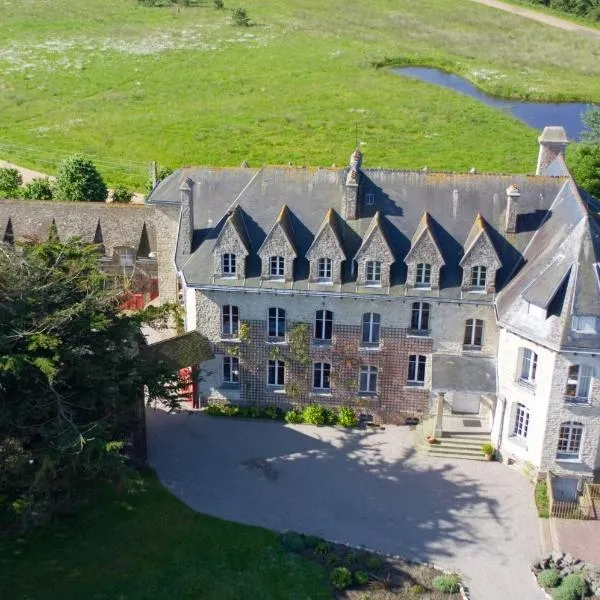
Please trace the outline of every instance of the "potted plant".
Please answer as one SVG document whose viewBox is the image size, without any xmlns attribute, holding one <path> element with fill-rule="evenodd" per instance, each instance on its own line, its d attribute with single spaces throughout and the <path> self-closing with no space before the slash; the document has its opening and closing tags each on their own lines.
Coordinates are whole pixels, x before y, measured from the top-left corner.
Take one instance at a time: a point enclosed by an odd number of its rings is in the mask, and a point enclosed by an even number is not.
<svg viewBox="0 0 600 600">
<path fill-rule="evenodd" d="M 432 435 L 428 435 L 425 437 L 425 441 L 429 444 L 433 444 L 437 443 L 437 439 Z"/>
<path fill-rule="evenodd" d="M 482 445 L 482 451 L 484 455 L 486 460 L 490 461 L 493 459 L 494 453 L 494 447 L 489 443 L 487 443 Z"/>
</svg>

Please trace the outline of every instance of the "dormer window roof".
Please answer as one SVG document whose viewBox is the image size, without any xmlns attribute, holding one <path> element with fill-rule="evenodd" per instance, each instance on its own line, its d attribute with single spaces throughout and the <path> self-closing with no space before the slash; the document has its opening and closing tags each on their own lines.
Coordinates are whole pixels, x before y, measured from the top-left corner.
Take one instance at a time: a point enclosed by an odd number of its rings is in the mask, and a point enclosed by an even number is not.
<svg viewBox="0 0 600 600">
<path fill-rule="evenodd" d="M 316 282 L 323 280 L 330 281 L 334 283 L 341 283 L 341 264 L 346 258 L 341 241 L 341 237 L 338 225 L 338 217 L 334 210 L 330 207 L 313 241 L 306 254 L 306 256 L 310 262 L 310 277 L 311 281 Z M 331 275 L 330 277 L 323 277 L 321 273 L 326 272 L 329 264 Z"/>
<path fill-rule="evenodd" d="M 462 289 L 467 291 L 492 293 L 495 288 L 495 279 L 496 271 L 501 267 L 501 263 L 489 233 L 486 223 L 481 214 L 477 214 L 464 245 L 464 254 L 459 264 L 463 269 Z"/>
<path fill-rule="evenodd" d="M 364 236 L 362 243 L 354 258 L 358 266 L 358 272 L 357 283 L 360 285 L 389 285 L 391 264 L 395 261 L 394 254 L 387 237 L 380 213 L 376 212 L 371 221 Z"/>
<path fill-rule="evenodd" d="M 214 272 L 216 276 L 221 277 L 241 279 L 245 277 L 245 260 L 250 251 L 250 245 L 248 235 L 241 210 L 237 205 L 232 212 L 228 215 L 216 240 L 213 248 L 214 264 Z"/>
<path fill-rule="evenodd" d="M 428 213 L 425 211 L 411 240 L 411 247 L 404 260 L 408 268 L 406 285 L 413 288 L 430 289 L 439 289 L 440 269 L 446 264 L 434 233 Z"/>
<path fill-rule="evenodd" d="M 291 281 L 293 278 L 293 263 L 297 255 L 294 239 L 294 234 L 289 210 L 285 204 L 281 209 L 274 224 L 258 250 L 258 254 L 262 262 L 262 279 Z"/>
</svg>

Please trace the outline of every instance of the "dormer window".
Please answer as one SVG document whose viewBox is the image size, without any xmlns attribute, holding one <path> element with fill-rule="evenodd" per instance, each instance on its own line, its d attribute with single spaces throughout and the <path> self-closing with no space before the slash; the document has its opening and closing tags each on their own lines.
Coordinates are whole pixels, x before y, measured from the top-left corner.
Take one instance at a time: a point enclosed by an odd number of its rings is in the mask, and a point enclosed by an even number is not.
<svg viewBox="0 0 600 600">
<path fill-rule="evenodd" d="M 222 272 L 224 277 L 231 276 L 235 276 L 237 272 L 236 267 L 236 255 L 232 253 L 224 253 L 222 256 Z"/>
<path fill-rule="evenodd" d="M 332 260 L 329 258 L 318 258 L 318 267 L 317 272 L 319 280 L 328 282 L 332 280 Z"/>
<path fill-rule="evenodd" d="M 120 266 L 128 267 L 132 267 L 135 265 L 136 253 L 134 249 L 130 247 L 123 247 L 114 248 L 114 253 L 119 262 Z"/>
<path fill-rule="evenodd" d="M 487 274 L 487 267 L 480 265 L 478 265 L 471 268 L 471 287 L 474 289 L 480 289 L 484 290 L 486 286 Z"/>
<path fill-rule="evenodd" d="M 367 261 L 366 266 L 366 285 L 381 285 L 381 273 L 382 273 L 380 261 Z"/>
<path fill-rule="evenodd" d="M 427 288 L 431 286 L 431 265 L 427 263 L 418 263 L 416 269 L 415 287 Z"/>
<path fill-rule="evenodd" d="M 283 279 L 285 272 L 285 257 L 281 256 L 270 256 L 270 278 L 275 279 Z"/>
<path fill-rule="evenodd" d="M 597 333 L 598 329 L 597 324 L 597 318 L 592 316 L 574 316 L 572 319 L 572 330 L 578 333 L 585 333 L 590 334 Z"/>
</svg>

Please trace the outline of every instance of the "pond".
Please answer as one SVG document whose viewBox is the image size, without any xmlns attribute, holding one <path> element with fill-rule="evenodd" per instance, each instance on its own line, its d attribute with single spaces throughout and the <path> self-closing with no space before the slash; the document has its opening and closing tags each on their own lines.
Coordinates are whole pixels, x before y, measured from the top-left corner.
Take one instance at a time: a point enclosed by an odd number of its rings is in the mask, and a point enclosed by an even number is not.
<svg viewBox="0 0 600 600">
<path fill-rule="evenodd" d="M 501 99 L 486 94 L 461 77 L 432 68 L 410 67 L 393 68 L 392 71 L 396 74 L 415 78 L 428 83 L 432 83 L 472 97 L 490 106 L 507 112 L 534 128 L 540 131 L 547 125 L 560 125 L 564 127 L 570 139 L 579 139 L 585 127 L 582 120 L 582 114 L 592 106 L 591 104 L 571 102 L 555 103 L 532 102 L 526 101 Z"/>
</svg>

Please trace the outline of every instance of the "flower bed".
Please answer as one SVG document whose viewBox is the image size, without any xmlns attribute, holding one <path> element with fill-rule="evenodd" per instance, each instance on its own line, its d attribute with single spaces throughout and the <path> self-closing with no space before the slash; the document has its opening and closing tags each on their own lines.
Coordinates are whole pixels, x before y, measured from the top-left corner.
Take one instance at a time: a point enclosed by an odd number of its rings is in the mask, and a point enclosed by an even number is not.
<svg viewBox="0 0 600 600">
<path fill-rule="evenodd" d="M 569 554 L 555 551 L 547 557 L 535 562 L 532 566 L 532 571 L 538 583 L 546 593 L 547 597 L 557 600 L 580 600 L 582 592 L 587 596 L 600 597 L 600 568 L 576 558 Z"/>
</svg>

